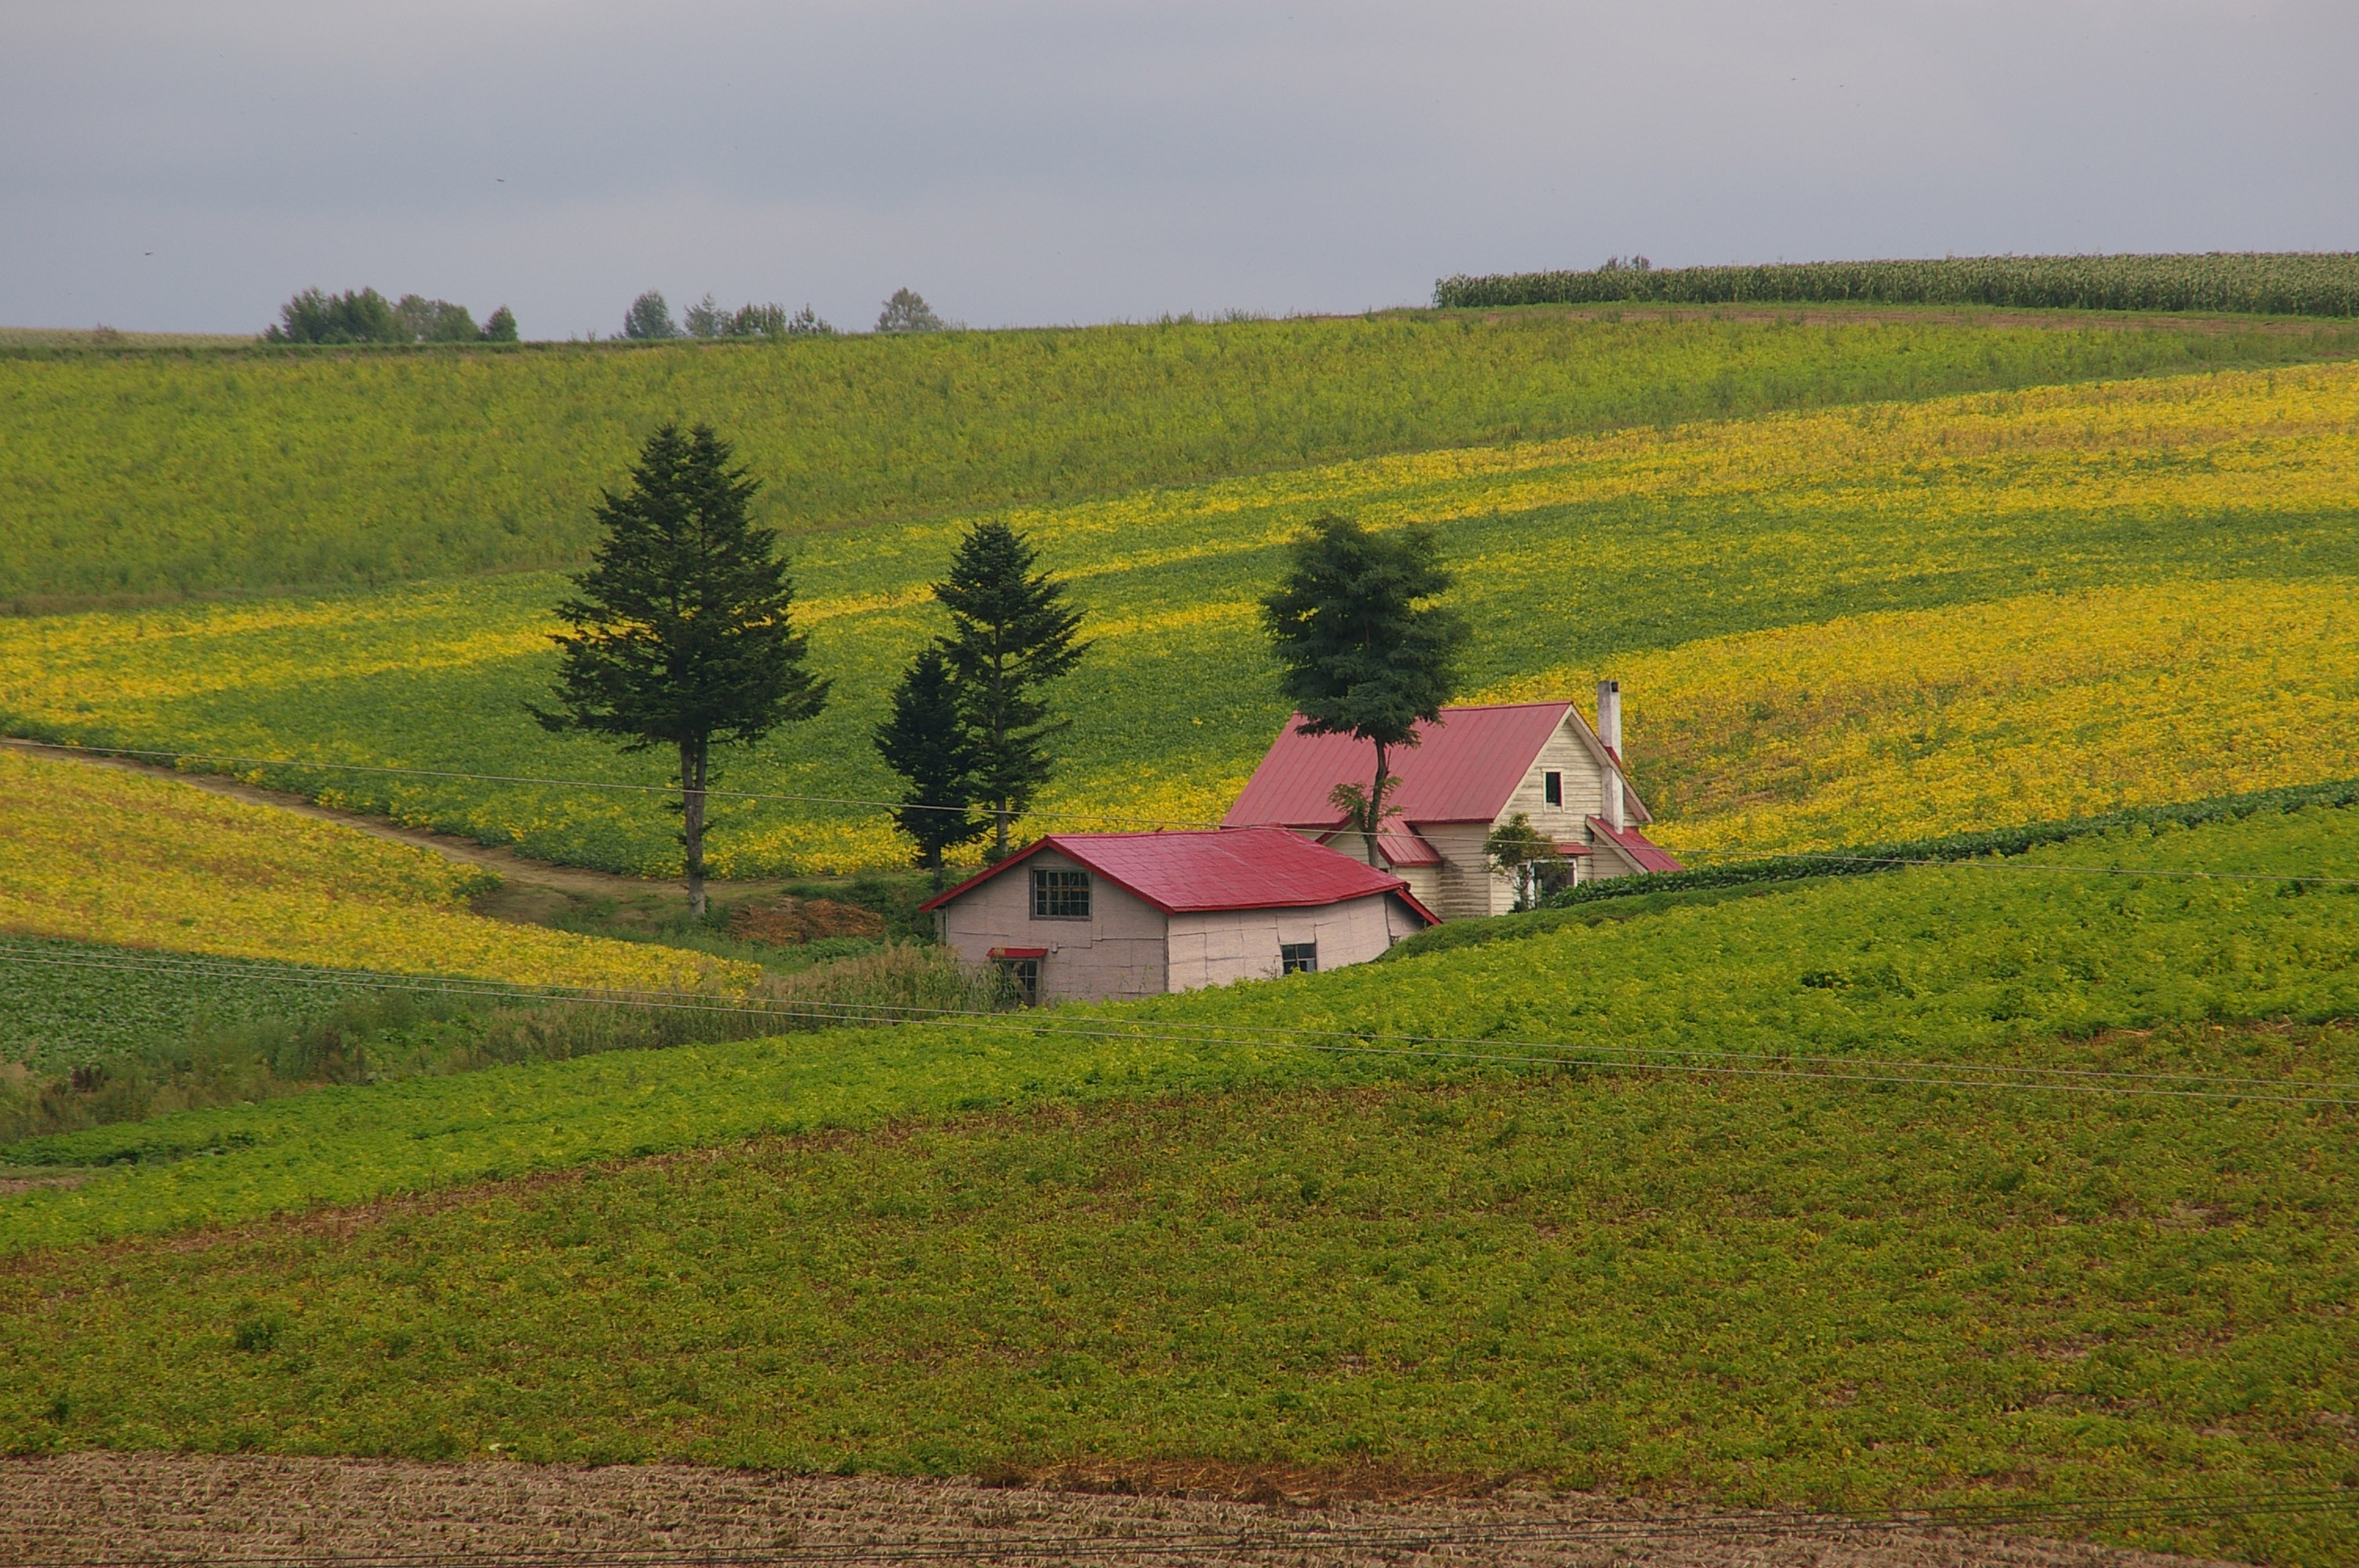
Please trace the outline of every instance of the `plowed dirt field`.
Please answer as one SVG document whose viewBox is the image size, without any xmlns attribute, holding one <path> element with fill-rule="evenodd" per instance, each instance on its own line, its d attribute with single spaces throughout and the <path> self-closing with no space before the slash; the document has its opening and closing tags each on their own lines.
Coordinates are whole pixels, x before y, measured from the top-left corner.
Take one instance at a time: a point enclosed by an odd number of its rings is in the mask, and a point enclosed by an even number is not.
<svg viewBox="0 0 2359 1568">
<path fill-rule="evenodd" d="M 1592 1496 L 1406 1486 L 1277 1472 L 1201 1469 L 1067 1473 L 1027 1484 L 789 1476 L 666 1465 L 577 1467 L 268 1457 L 83 1454 L 0 1462 L 0 1561 L 16 1564 L 422 1564 L 888 1563 L 916 1562 L 1043 1563 L 1532 1564 L 1695 1568 L 2196 1568 L 2196 1561 L 1994 1533 L 1790 1515 L 1680 1513 Z"/>
</svg>

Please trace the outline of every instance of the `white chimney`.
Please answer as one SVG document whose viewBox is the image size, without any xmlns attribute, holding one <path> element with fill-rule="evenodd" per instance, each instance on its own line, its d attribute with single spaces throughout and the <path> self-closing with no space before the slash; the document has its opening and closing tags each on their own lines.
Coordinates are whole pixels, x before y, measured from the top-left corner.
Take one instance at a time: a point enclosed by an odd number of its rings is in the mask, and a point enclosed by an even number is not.
<svg viewBox="0 0 2359 1568">
<path fill-rule="evenodd" d="M 1620 772 L 1622 736 L 1619 681 L 1605 678 L 1598 683 L 1596 735 L 1612 755 L 1614 764 L 1604 772 L 1602 783 L 1603 808 L 1601 815 L 1607 825 L 1618 832 L 1626 828 L 1624 786 Z"/>
</svg>

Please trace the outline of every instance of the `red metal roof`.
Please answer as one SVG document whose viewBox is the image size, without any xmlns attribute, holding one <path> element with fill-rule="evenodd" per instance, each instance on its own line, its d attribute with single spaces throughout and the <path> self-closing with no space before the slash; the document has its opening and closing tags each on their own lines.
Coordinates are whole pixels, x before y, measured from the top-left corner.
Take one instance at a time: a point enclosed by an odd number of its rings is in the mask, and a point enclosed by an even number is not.
<svg viewBox="0 0 2359 1568">
<path fill-rule="evenodd" d="M 1677 871 L 1684 869 L 1680 863 L 1649 840 L 1634 827 L 1616 831 L 1602 818 L 1591 816 L 1587 820 L 1592 829 L 1617 846 L 1645 871 Z"/>
<path fill-rule="evenodd" d="M 1386 804 L 1399 806 L 1401 823 L 1494 821 L 1528 770 L 1542 746 L 1563 720 L 1571 704 L 1552 702 L 1445 708 L 1440 724 L 1419 726 L 1419 744 L 1390 751 L 1386 763 L 1398 781 L 1387 794 Z M 1299 714 L 1292 717 L 1223 820 L 1224 827 L 1274 824 L 1299 826 L 1339 824 L 1344 817 L 1328 798 L 1338 782 L 1372 783 L 1375 766 L 1374 746 L 1349 735 L 1304 735 Z"/>
<path fill-rule="evenodd" d="M 919 906 L 930 912 L 1044 849 L 1052 849 L 1169 914 L 1256 908 L 1315 907 L 1374 894 L 1394 894 L 1430 925 L 1440 920 L 1410 895 L 1406 881 L 1279 827 L 1227 830 L 1050 835 Z"/>
<path fill-rule="evenodd" d="M 1380 857 L 1389 865 L 1396 868 L 1406 865 L 1441 865 L 1444 860 L 1433 846 L 1412 829 L 1395 828 L 1377 833 L 1377 847 Z M 1362 840 L 1357 832 L 1324 836 L 1318 841 L 1342 853 L 1359 859 Z"/>
</svg>

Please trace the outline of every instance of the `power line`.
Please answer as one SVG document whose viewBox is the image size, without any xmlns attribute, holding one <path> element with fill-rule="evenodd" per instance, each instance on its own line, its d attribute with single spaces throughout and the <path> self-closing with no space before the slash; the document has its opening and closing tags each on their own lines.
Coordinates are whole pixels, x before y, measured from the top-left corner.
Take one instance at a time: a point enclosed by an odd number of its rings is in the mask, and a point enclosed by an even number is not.
<svg viewBox="0 0 2359 1568">
<path fill-rule="evenodd" d="M 972 1022 L 978 1020 L 1025 1033 L 1076 1034 L 1192 1044 L 1266 1044 L 1271 1035 L 1371 1044 L 1381 1041 L 1409 1046 L 1476 1046 L 1583 1052 L 1618 1057 L 1669 1057 L 1676 1062 L 1732 1062 L 1780 1069 L 1794 1065 L 1898 1069 L 2144 1083 L 2192 1083 L 2201 1085 L 2282 1085 L 2285 1079 L 2232 1075 L 1899 1059 L 1872 1060 L 1785 1052 L 1761 1053 L 1600 1043 L 1573 1043 L 1298 1028 L 1274 1024 L 1235 1025 L 1209 1022 L 1182 1025 L 1139 1019 L 1091 1031 L 1047 1013 L 1027 1014 L 1031 1022 L 1012 1022 L 1016 1015 L 985 1010 L 810 1000 L 729 1000 L 706 993 L 656 989 L 531 987 L 458 977 L 404 976 L 377 971 L 289 972 L 288 980 L 332 989 L 406 990 L 490 999 L 872 1024 Z M 211 978 L 243 978 L 271 960 L 215 960 L 191 956 L 128 957 L 64 955 L 0 946 L 0 957 L 69 967 L 158 971 Z M 2359 1094 L 2359 1082 L 2311 1079 L 2305 1087 Z M 1584 1057 L 1561 1059 L 1568 1065 L 1615 1065 Z"/>
<path fill-rule="evenodd" d="M 680 793 L 679 786 L 350 763 L 310 762 L 115 747 L 87 747 L 12 738 L 10 745 L 71 757 L 157 758 L 241 767 L 365 773 L 524 785 L 669 795 Z M 708 796 L 751 801 L 967 813 L 990 809 L 987 804 L 964 806 L 937 806 L 911 802 L 707 788 L 701 793 Z M 1027 809 L 1019 816 L 1127 823 L 1154 827 L 1203 828 L 1206 823 L 1093 813 L 1045 811 Z"/>
<path fill-rule="evenodd" d="M 1994 850 L 1986 854 L 1955 859 L 1909 858 L 1851 854 L 1839 851 L 1799 851 L 1765 856 L 1734 853 L 1715 857 L 1709 852 L 1696 856 L 1740 865 L 1765 859 L 1824 860 L 1834 864 L 2045 871 L 2142 878 L 2261 881 L 2318 885 L 2359 885 L 2359 877 L 2337 877 L 2273 872 L 2244 872 L 2185 869 L 2085 866 L 2031 860 Z"/>
<path fill-rule="evenodd" d="M 921 1007 L 910 1004 L 774 1000 L 733 1000 L 706 992 L 656 989 L 528 986 L 462 977 L 405 975 L 366 970 L 289 971 L 299 982 L 353 989 L 411 989 L 519 1000 L 569 1002 L 755 1016 L 885 1018 L 886 1022 L 1007 1021 L 1018 1015 L 979 1009 Z M 1855 1066 L 1861 1058 L 1779 1052 L 1764 1053 L 1601 1043 L 1574 1043 L 1295 1027 L 1273 1024 L 1234 1025 L 1208 1021 L 1183 1024 L 1131 1019 L 1095 1032 L 1110 1038 L 1170 1039 L 1199 1044 L 1261 1044 L 1267 1035 L 1419 1046 L 1456 1046 L 1578 1051 L 1775 1065 Z M 273 965 L 275 961 L 181 954 L 75 953 L 13 946 L 0 938 L 0 957 L 92 968 L 159 968 L 226 977 L 250 974 L 249 965 Z M 2027 1074 L 2128 1082 L 2277 1085 L 2284 1079 L 2231 1075 L 1931 1061 L 1882 1059 L 1864 1065 L 1929 1071 Z M 1052 1012 L 1031 1012 L 1028 1022 L 1009 1025 L 1031 1033 L 1082 1033 L 1079 1023 L 1057 1020 Z M 2315 1080 L 2308 1087 L 2359 1093 L 2359 1081 Z"/>
<path fill-rule="evenodd" d="M 1758 860 L 1821 860 L 1838 865 L 2028 871 L 2110 877 L 2267 882 L 2323 886 L 2359 886 L 2359 877 L 2191 869 L 2084 866 L 2030 860 L 1995 850 L 1988 854 L 1951 859 L 1875 856 L 1833 851 L 1688 851 L 1689 858 L 1737 865 Z M 528 786 L 663 795 L 679 794 L 679 786 L 562 778 L 199 753 L 164 750 L 81 746 L 12 738 L 6 743 L 20 749 L 80 758 L 157 758 L 241 767 L 361 773 Z M 891 811 L 976 812 L 989 806 L 950 806 L 895 800 L 707 788 L 706 796 L 751 802 L 832 806 Z M 1015 815 L 1027 819 L 1108 823 L 1152 829 L 1217 830 L 1225 825 L 1186 819 L 1028 808 Z"/>
<path fill-rule="evenodd" d="M 1094 1026 L 1042 1014 L 1024 1016 L 969 1010 L 815 1001 L 732 1002 L 692 993 L 656 991 L 592 992 L 430 977 L 402 977 L 343 970 L 310 983 L 356 989 L 395 990 L 507 1000 L 568 1003 L 775 1019 L 840 1026 L 922 1024 L 1034 1035 L 1301 1051 L 1325 1054 L 1676 1075 L 1793 1079 L 1854 1085 L 2077 1094 L 2358 1108 L 2359 1085 L 2332 1080 L 2289 1085 L 2287 1080 L 2232 1076 L 1916 1061 L 1885 1061 L 1597 1044 L 1477 1039 L 1218 1024 L 1165 1025 L 1151 1020 Z M 160 963 L 37 954 L 0 945 L 0 959 L 23 963 L 223 977 L 251 972 L 169 960 Z M 2329 1094 L 2256 1093 L 2237 1086 L 2303 1087 L 2338 1092 Z"/>
</svg>

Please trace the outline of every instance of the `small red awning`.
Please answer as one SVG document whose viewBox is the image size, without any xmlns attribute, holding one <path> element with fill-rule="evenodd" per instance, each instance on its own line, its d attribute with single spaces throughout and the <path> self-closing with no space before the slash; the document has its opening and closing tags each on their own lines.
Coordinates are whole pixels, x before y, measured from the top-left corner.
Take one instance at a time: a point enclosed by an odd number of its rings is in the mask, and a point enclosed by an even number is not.
<svg viewBox="0 0 2359 1568">
<path fill-rule="evenodd" d="M 1047 947 L 1024 947 L 1006 946 L 988 949 L 988 957 L 993 960 L 1023 960 L 1045 958 L 1049 953 Z"/>
</svg>

